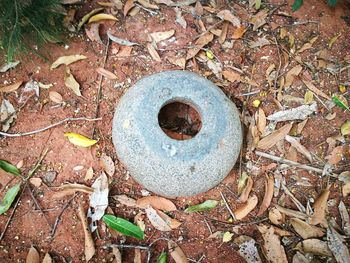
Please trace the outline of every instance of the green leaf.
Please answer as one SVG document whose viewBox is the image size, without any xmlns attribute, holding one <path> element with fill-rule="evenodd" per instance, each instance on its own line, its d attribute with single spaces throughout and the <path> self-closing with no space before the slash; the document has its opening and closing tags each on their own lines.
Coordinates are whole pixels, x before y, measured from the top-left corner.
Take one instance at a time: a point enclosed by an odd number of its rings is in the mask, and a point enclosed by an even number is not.
<svg viewBox="0 0 350 263">
<path fill-rule="evenodd" d="M 185 209 L 185 212 L 189 213 L 196 212 L 204 211 L 209 210 L 217 206 L 218 202 L 217 200 L 206 200 L 206 201 L 200 204 L 188 207 L 189 208 Z"/>
<path fill-rule="evenodd" d="M 336 5 L 337 1 L 338 0 L 327 0 L 328 5 L 334 7 Z"/>
<path fill-rule="evenodd" d="M 19 183 L 10 188 L 6 193 L 1 203 L 0 204 L 0 215 L 6 212 L 10 207 L 18 193 L 20 189 L 20 185 L 22 185 Z"/>
<path fill-rule="evenodd" d="M 19 169 L 15 166 L 4 160 L 0 160 L 0 168 L 9 173 L 19 176 L 21 173 Z"/>
<path fill-rule="evenodd" d="M 159 257 L 158 258 L 156 262 L 157 263 L 166 263 L 167 255 L 167 253 L 163 251 Z"/>
<path fill-rule="evenodd" d="M 255 0 L 255 9 L 258 10 L 260 9 L 261 5 L 261 0 Z"/>
<path fill-rule="evenodd" d="M 332 96 L 332 100 L 335 104 L 343 109 L 348 110 L 350 111 L 348 104 L 348 103 L 345 97 L 339 94 L 337 94 Z"/>
<path fill-rule="evenodd" d="M 295 0 L 292 6 L 292 11 L 296 11 L 299 10 L 303 3 L 303 0 Z"/>
<path fill-rule="evenodd" d="M 107 214 L 103 216 L 103 220 L 106 224 L 109 227 L 127 236 L 135 237 L 136 238 L 141 240 L 144 239 L 144 232 L 137 226 L 126 220 L 122 218 L 116 217 L 113 215 Z"/>
</svg>

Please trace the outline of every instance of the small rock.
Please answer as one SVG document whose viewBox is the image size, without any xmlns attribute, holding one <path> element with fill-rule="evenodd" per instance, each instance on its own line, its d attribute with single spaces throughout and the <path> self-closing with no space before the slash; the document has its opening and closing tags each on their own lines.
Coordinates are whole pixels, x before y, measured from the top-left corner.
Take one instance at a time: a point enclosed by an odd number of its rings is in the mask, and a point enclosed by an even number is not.
<svg viewBox="0 0 350 263">
<path fill-rule="evenodd" d="M 52 183 L 55 179 L 57 175 L 57 172 L 55 171 L 49 171 L 45 174 L 44 174 L 43 178 L 44 182 L 48 184 Z"/>
</svg>

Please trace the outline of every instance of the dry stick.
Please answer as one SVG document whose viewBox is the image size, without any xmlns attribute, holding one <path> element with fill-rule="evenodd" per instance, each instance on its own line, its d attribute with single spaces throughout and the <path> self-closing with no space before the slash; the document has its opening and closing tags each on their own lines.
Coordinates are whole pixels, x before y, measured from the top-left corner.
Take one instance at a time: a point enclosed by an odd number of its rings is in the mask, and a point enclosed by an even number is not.
<svg viewBox="0 0 350 263">
<path fill-rule="evenodd" d="M 224 196 L 222 192 L 220 192 L 222 198 L 225 204 L 225 205 L 227 208 L 231 216 L 235 221 L 236 219 L 236 218 L 233 212 L 229 206 L 227 202 L 225 197 Z"/>
<path fill-rule="evenodd" d="M 76 118 L 68 117 L 70 118 L 66 118 L 58 122 L 43 128 L 36 130 L 28 132 L 18 133 L 10 133 L 0 132 L 0 135 L 7 137 L 17 137 L 26 136 L 42 132 L 55 127 L 61 125 L 66 122 L 71 121 L 97 121 L 102 119 L 100 118 L 90 118 L 82 117 Z"/>
<path fill-rule="evenodd" d="M 96 118 L 97 118 L 99 113 L 100 103 L 100 101 L 102 93 L 102 87 L 103 75 L 100 75 L 100 76 L 97 93 L 96 98 L 95 119 Z M 105 54 L 103 62 L 103 66 L 101 67 L 105 68 L 105 65 L 107 60 L 108 52 L 110 41 L 110 39 L 108 38 L 106 46 Z M 96 129 L 95 125 L 93 125 L 92 136 L 93 139 L 95 135 L 95 129 Z"/>
<path fill-rule="evenodd" d="M 60 220 L 63 213 L 69 205 L 77 195 L 77 192 L 73 197 L 69 199 L 67 203 L 65 204 L 60 213 L 57 217 L 55 221 L 55 223 L 52 229 L 51 234 L 51 238 L 53 238 L 55 234 L 56 230 Z"/>
<path fill-rule="evenodd" d="M 262 157 L 281 163 L 291 166 L 309 171 L 315 172 L 321 174 L 323 173 L 323 169 L 321 169 L 296 162 L 289 160 L 276 156 L 266 153 L 258 151 L 255 151 L 255 154 Z M 338 177 L 338 175 L 336 174 L 328 174 L 330 173 L 326 174 L 329 175 L 333 177 Z"/>
</svg>

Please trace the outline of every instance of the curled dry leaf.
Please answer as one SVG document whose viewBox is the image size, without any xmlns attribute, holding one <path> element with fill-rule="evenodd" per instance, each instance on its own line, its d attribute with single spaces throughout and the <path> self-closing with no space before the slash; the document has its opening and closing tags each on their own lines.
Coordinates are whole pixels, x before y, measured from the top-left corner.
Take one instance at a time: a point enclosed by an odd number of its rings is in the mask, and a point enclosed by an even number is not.
<svg viewBox="0 0 350 263">
<path fill-rule="evenodd" d="M 102 8 L 96 8 L 98 9 L 94 9 L 88 13 L 84 15 L 80 22 L 79 23 L 77 27 L 77 31 L 79 31 L 84 24 L 88 21 L 90 17 L 102 11 L 104 9 Z"/>
<path fill-rule="evenodd" d="M 135 0 L 127 0 L 124 6 L 123 11 L 124 16 L 128 16 L 127 15 L 131 9 L 135 6 L 134 1 Z"/>
<path fill-rule="evenodd" d="M 234 239 L 234 241 L 239 247 L 239 254 L 245 259 L 247 263 L 258 263 L 262 262 L 260 256 L 256 247 L 256 243 L 254 239 L 248 236 L 242 235 Z"/>
<path fill-rule="evenodd" d="M 293 137 L 288 135 L 286 135 L 285 140 L 289 142 L 297 151 L 306 157 L 309 161 L 310 162 L 314 161 L 313 160 L 311 153 L 298 141 Z"/>
<path fill-rule="evenodd" d="M 120 203 L 127 206 L 132 207 L 137 207 L 137 205 L 136 200 L 125 195 L 116 195 L 112 197 Z"/>
<path fill-rule="evenodd" d="M 100 158 L 100 165 L 107 174 L 108 175 L 111 177 L 114 175 L 115 171 L 115 165 L 111 157 L 107 155 L 104 153 L 103 152 Z"/>
<path fill-rule="evenodd" d="M 264 248 L 268 261 L 274 263 L 288 263 L 284 248 L 281 244 L 279 236 L 275 234 L 274 227 L 272 226 L 269 227 L 265 225 L 258 225 L 258 229 L 262 235 L 262 236 L 264 240 Z"/>
<path fill-rule="evenodd" d="M 244 26 L 239 26 L 241 27 L 237 27 L 234 31 L 232 37 L 232 39 L 236 40 L 242 38 L 242 37 L 247 30 L 248 29 Z"/>
<path fill-rule="evenodd" d="M 100 74 L 108 79 L 113 80 L 117 79 L 117 76 L 113 73 L 112 72 L 100 67 L 101 68 L 97 68 L 96 71 Z"/>
<path fill-rule="evenodd" d="M 60 103 L 59 104 L 63 102 L 63 98 L 62 95 L 55 91 L 51 91 L 50 90 L 49 95 L 50 100 L 56 103 Z"/>
<path fill-rule="evenodd" d="M 267 121 L 266 120 L 266 116 L 263 109 L 261 108 L 259 108 L 255 115 L 256 122 L 258 131 L 262 134 L 264 134 L 264 133 L 266 126 Z"/>
<path fill-rule="evenodd" d="M 175 263 L 189 263 L 186 256 L 182 250 L 178 245 L 178 244 L 171 240 L 169 240 L 168 243 L 168 247 L 171 257 L 174 259 Z"/>
<path fill-rule="evenodd" d="M 148 206 L 145 210 L 148 218 L 151 223 L 157 230 L 164 231 L 170 231 L 172 230 L 170 226 L 160 217 L 155 209 L 150 206 Z"/>
<path fill-rule="evenodd" d="M 31 248 L 30 248 L 26 258 L 26 263 L 39 263 L 40 261 L 40 257 L 38 252 L 32 245 Z"/>
<path fill-rule="evenodd" d="M 82 96 L 81 92 L 80 91 L 80 85 L 76 80 L 74 76 L 72 75 L 70 70 L 69 67 L 66 67 L 65 72 L 64 79 L 66 87 L 67 87 L 72 90 L 74 94 L 78 96 Z"/>
<path fill-rule="evenodd" d="M 272 176 L 267 176 L 265 183 L 265 192 L 263 200 L 258 213 L 257 216 L 260 216 L 267 210 L 271 203 L 273 195 L 274 187 L 274 177 Z"/>
<path fill-rule="evenodd" d="M 158 53 L 152 44 L 153 43 L 147 43 L 147 46 L 146 44 L 149 54 L 151 55 L 152 59 L 158 62 L 161 62 L 161 59 Z"/>
<path fill-rule="evenodd" d="M 85 211 L 81 204 L 80 203 L 78 209 L 78 213 L 80 220 L 81 220 L 84 233 L 85 247 L 84 251 L 85 255 L 86 261 L 87 262 L 93 257 L 96 251 L 95 249 L 95 245 L 91 234 L 89 230 L 88 224 Z"/>
<path fill-rule="evenodd" d="M 44 258 L 42 262 L 43 263 L 53 263 L 53 261 L 49 253 L 46 253 Z"/>
<path fill-rule="evenodd" d="M 296 232 L 304 239 L 306 239 L 320 237 L 324 236 L 325 233 L 322 228 L 317 227 L 309 224 L 302 220 L 297 218 L 291 218 L 290 220 L 291 224 Z"/>
<path fill-rule="evenodd" d="M 317 111 L 317 105 L 318 104 L 314 103 L 310 105 L 304 105 L 294 108 L 286 110 L 276 112 L 271 115 L 270 114 L 267 118 L 268 120 L 280 122 L 284 121 L 297 120 L 304 120 L 310 115 Z"/>
<path fill-rule="evenodd" d="M 309 217 L 306 214 L 298 211 L 286 208 L 283 207 L 278 205 L 275 205 L 275 206 L 278 210 L 280 212 L 286 215 L 292 217 L 294 217 L 305 220 Z"/>
<path fill-rule="evenodd" d="M 326 215 L 327 203 L 330 192 L 330 186 L 327 187 L 327 188 L 323 190 L 316 200 L 313 206 L 314 210 L 314 212 L 310 219 L 310 224 L 315 225 L 320 224 L 323 226 L 327 226 L 327 222 L 325 217 Z"/>
<path fill-rule="evenodd" d="M 247 181 L 243 190 L 239 198 L 239 201 L 243 203 L 245 203 L 248 199 L 248 198 L 253 186 L 253 181 L 251 177 L 249 176 L 247 179 Z"/>
<path fill-rule="evenodd" d="M 102 13 L 103 14 L 97 14 L 91 17 L 88 22 L 89 24 L 94 22 L 98 22 L 104 20 L 111 20 L 116 21 L 117 19 L 117 18 L 110 14 L 106 14 Z"/>
<path fill-rule="evenodd" d="M 230 10 L 223 10 L 218 13 L 217 12 L 217 16 L 221 19 L 232 23 L 232 25 L 236 27 L 240 27 L 241 25 L 240 19 L 234 15 L 232 14 Z"/>
<path fill-rule="evenodd" d="M 195 43 L 195 47 L 188 50 L 186 58 L 186 60 L 188 60 L 196 56 L 197 54 L 201 49 L 202 48 L 208 44 L 213 40 L 214 36 L 212 33 L 207 33 L 205 34 L 199 38 L 197 40 Z"/>
<path fill-rule="evenodd" d="M 165 40 L 171 37 L 175 34 L 175 30 L 170 30 L 168 31 L 156 32 L 150 33 L 150 37 L 153 38 L 151 39 L 157 43 Z"/>
<path fill-rule="evenodd" d="M 304 253 L 310 253 L 315 255 L 331 257 L 332 255 L 332 253 L 328 246 L 327 242 L 317 239 L 308 239 L 298 243 L 295 248 L 296 249 Z"/>
<path fill-rule="evenodd" d="M 93 140 L 80 134 L 71 132 L 68 132 L 64 133 L 64 136 L 68 137 L 68 140 L 73 144 L 77 146 L 84 147 L 89 147 L 97 143 L 97 140 Z"/>
<path fill-rule="evenodd" d="M 335 258 L 338 263 L 349 263 L 350 261 L 350 255 L 348 247 L 344 244 L 342 236 L 331 226 L 329 225 L 328 229 L 327 230 L 327 240 L 328 246 Z"/>
<path fill-rule="evenodd" d="M 22 85 L 23 81 L 19 81 L 17 82 L 16 82 L 7 86 L 0 87 L 0 92 L 11 92 L 15 91 Z"/>
<path fill-rule="evenodd" d="M 136 201 L 137 206 L 138 206 L 141 208 L 147 208 L 149 205 L 153 207 L 154 208 L 165 211 L 176 211 L 177 209 L 174 203 L 171 201 L 165 198 L 157 196 L 147 196 L 142 198 L 141 198 Z"/>
<path fill-rule="evenodd" d="M 268 15 L 268 10 L 265 9 L 260 11 L 251 18 L 249 22 L 252 24 L 253 24 L 253 31 L 255 31 L 259 28 L 265 24 L 266 24 L 266 19 Z"/>
<path fill-rule="evenodd" d="M 257 148 L 259 148 L 265 150 L 266 150 L 272 147 L 278 142 L 284 139 L 287 134 L 288 136 L 288 134 L 292 127 L 292 123 L 290 123 L 283 126 L 279 129 L 275 131 L 269 135 L 260 140 L 257 146 Z"/>
<path fill-rule="evenodd" d="M 294 67 L 287 72 L 285 82 L 285 88 L 287 88 L 291 86 L 296 76 L 298 76 L 302 70 L 302 66 L 300 65 L 298 65 Z"/>
<path fill-rule="evenodd" d="M 99 31 L 100 27 L 100 23 L 93 23 L 88 26 L 90 27 L 86 27 L 85 30 L 87 36 L 91 41 L 100 43 L 101 45 L 102 43 L 102 41 L 100 37 Z"/>
<path fill-rule="evenodd" d="M 87 58 L 86 56 L 82 55 L 71 55 L 67 56 L 62 56 L 57 59 L 51 66 L 50 69 L 54 69 L 63 64 L 68 65 L 73 63 Z"/>
<path fill-rule="evenodd" d="M 235 217 L 235 219 L 240 220 L 247 216 L 256 206 L 258 202 L 258 199 L 256 195 L 254 195 L 250 197 L 244 205 L 234 211 L 233 213 Z"/>
<path fill-rule="evenodd" d="M 63 191 L 71 191 L 75 192 L 77 191 L 89 194 L 93 193 L 93 189 L 92 188 L 82 184 L 76 183 L 67 183 L 69 184 L 65 184 L 59 187 L 58 186 L 58 190 Z"/>
<path fill-rule="evenodd" d="M 285 218 L 284 214 L 281 213 L 277 208 L 273 207 L 270 211 L 269 209 L 269 216 L 268 216 L 270 221 L 274 224 L 277 225 L 283 224 L 285 222 Z"/>
</svg>

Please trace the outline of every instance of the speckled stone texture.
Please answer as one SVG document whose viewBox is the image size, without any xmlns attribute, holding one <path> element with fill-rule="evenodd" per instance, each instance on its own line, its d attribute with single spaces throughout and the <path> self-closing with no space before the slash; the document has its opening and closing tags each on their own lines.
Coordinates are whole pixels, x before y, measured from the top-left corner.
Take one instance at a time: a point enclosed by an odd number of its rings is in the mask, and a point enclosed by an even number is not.
<svg viewBox="0 0 350 263">
<path fill-rule="evenodd" d="M 241 125 L 237 108 L 218 87 L 206 79 L 196 74 L 185 71 L 166 71 L 145 77 L 140 80 L 126 92 L 117 106 L 113 121 L 113 142 L 119 158 L 129 171 L 133 178 L 147 189 L 157 194 L 169 197 L 190 196 L 204 192 L 215 186 L 223 180 L 233 167 L 239 155 L 242 140 Z M 160 127 L 158 121 L 158 113 L 163 106 L 174 101 L 183 102 L 195 108 L 201 116 L 202 127 L 196 136 L 188 140 L 176 140 L 167 136 Z"/>
</svg>

